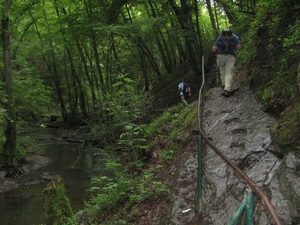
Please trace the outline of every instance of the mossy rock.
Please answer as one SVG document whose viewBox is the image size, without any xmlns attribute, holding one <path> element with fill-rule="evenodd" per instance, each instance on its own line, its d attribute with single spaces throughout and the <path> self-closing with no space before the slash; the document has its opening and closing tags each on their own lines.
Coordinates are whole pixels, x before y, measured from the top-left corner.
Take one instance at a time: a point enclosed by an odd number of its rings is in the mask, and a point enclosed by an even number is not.
<svg viewBox="0 0 300 225">
<path fill-rule="evenodd" d="M 47 223 L 47 224 L 52 225 L 57 225 L 61 224 L 61 220 L 65 217 L 69 217 L 73 216 L 73 210 L 72 210 L 69 198 L 67 197 L 63 179 L 59 176 L 58 175 L 53 177 L 53 179 L 49 182 L 48 186 L 44 189 L 43 194 L 44 206 Z"/>
</svg>

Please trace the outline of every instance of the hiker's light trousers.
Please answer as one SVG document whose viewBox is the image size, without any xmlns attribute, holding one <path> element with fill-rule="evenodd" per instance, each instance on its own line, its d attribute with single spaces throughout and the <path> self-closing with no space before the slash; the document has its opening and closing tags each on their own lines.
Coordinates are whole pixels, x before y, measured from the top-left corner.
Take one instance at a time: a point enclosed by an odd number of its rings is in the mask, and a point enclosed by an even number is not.
<svg viewBox="0 0 300 225">
<path fill-rule="evenodd" d="M 187 106 L 189 106 L 189 105 L 185 99 L 185 97 L 186 96 L 182 95 L 180 96 L 183 103 Z"/>
<path fill-rule="evenodd" d="M 231 91 L 232 91 L 233 73 L 235 65 L 235 56 L 233 55 L 227 54 L 229 55 L 218 55 L 217 62 L 220 72 L 222 85 L 225 85 L 224 90 Z"/>
</svg>

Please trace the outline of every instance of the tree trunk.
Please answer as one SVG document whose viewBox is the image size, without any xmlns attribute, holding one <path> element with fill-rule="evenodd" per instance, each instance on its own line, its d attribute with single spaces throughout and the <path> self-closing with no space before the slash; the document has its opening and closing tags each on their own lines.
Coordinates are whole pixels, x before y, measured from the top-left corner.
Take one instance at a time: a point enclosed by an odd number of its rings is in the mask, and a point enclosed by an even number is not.
<svg viewBox="0 0 300 225">
<path fill-rule="evenodd" d="M 4 105 L 7 113 L 6 125 L 5 134 L 6 140 L 4 146 L 4 161 L 5 167 L 13 168 L 17 167 L 16 152 L 16 146 L 17 132 L 16 125 L 15 104 L 14 100 L 13 79 L 10 52 L 11 45 L 10 44 L 9 21 L 9 16 L 8 18 L 9 10 L 9 0 L 4 0 L 3 3 L 2 26 L 2 35 L 3 51 L 4 73 L 3 79 L 5 84 L 5 88 L 7 96 L 7 101 Z"/>
<path fill-rule="evenodd" d="M 180 24 L 181 29 L 186 32 L 187 35 L 184 36 L 186 46 L 189 58 L 190 63 L 194 73 L 198 76 L 200 76 L 201 72 L 200 68 L 198 66 L 198 59 L 196 53 L 197 47 L 195 43 L 197 43 L 196 41 L 197 35 L 196 37 L 194 26 L 193 26 L 190 14 L 190 8 L 184 0 L 181 0 L 181 7 L 177 6 L 175 1 L 173 0 L 168 0 L 168 2 L 172 8 L 179 24 Z"/>
<path fill-rule="evenodd" d="M 209 14 L 212 27 L 214 35 L 214 37 L 217 37 L 219 32 L 218 32 L 214 16 L 212 9 L 210 0 L 206 0 L 207 7 Z"/>
<path fill-rule="evenodd" d="M 96 100 L 96 98 L 94 88 L 94 83 L 89 73 L 88 68 L 87 62 L 85 57 L 84 54 L 82 47 L 77 39 L 75 37 L 75 42 L 78 50 L 80 59 L 81 59 L 81 64 L 83 67 L 83 69 L 90 87 L 91 88 L 92 100 L 94 103 Z M 88 118 L 88 107 L 86 101 L 85 92 L 81 85 L 80 94 L 80 108 L 84 118 Z"/>
<path fill-rule="evenodd" d="M 198 11 L 199 13 L 198 1 L 196 0 L 194 0 L 194 11 L 196 20 L 195 22 L 196 30 L 196 34 L 198 46 L 199 51 L 199 55 L 202 59 L 203 51 L 203 45 L 202 34 L 200 26 L 199 14 Z"/>
<path fill-rule="evenodd" d="M 234 10 L 230 10 L 229 6 L 230 5 L 225 2 L 226 1 L 217 0 L 215 1 L 222 6 L 228 18 L 229 22 L 229 23 L 234 24 L 236 24 L 236 16 L 234 12 L 232 11 Z"/>
<path fill-rule="evenodd" d="M 155 33 L 155 37 L 162 61 L 162 63 L 168 73 L 171 73 L 173 68 L 171 57 L 171 54 L 169 48 L 173 48 L 173 45 L 169 46 L 169 43 L 167 43 L 163 34 L 160 28 L 160 26 L 156 25 L 154 25 L 153 29 Z M 150 7 L 151 11 L 151 16 L 157 18 L 157 14 L 154 6 L 151 0 L 148 0 L 148 3 Z"/>
<path fill-rule="evenodd" d="M 88 118 L 88 107 L 86 102 L 86 98 L 85 91 L 83 87 L 82 82 L 77 73 L 76 70 L 73 69 L 72 71 L 78 86 L 79 98 L 80 102 L 80 109 L 84 117 L 84 118 Z M 91 92 L 93 97 L 93 102 L 96 102 L 96 98 L 94 88 L 93 82 L 90 77 L 90 75 L 88 69 L 87 63 L 85 58 L 84 53 L 77 37 L 76 38 L 76 34 L 73 33 L 75 42 L 78 50 L 79 54 L 86 76 L 91 88 Z M 61 9 L 64 15 L 67 15 L 67 12 L 65 8 L 63 8 Z M 56 8 L 58 18 L 59 16 L 59 11 L 57 7 Z M 70 26 L 71 27 L 72 27 L 71 23 Z"/>
<path fill-rule="evenodd" d="M 72 118 L 76 118 L 78 113 L 78 99 L 79 93 L 81 89 L 81 85 L 80 81 L 78 84 L 77 81 L 79 80 L 76 69 L 75 65 L 71 52 L 71 48 L 70 48 L 66 46 L 66 49 L 67 53 L 71 68 L 70 67 L 71 73 L 71 83 L 68 82 L 69 91 L 68 92 L 69 96 L 69 100 L 71 109 L 71 116 Z M 66 39 L 65 42 L 66 43 L 67 43 Z M 72 93 L 73 91 L 74 93 L 74 94 Z"/>
<path fill-rule="evenodd" d="M 50 62 L 50 61 L 52 61 L 47 59 L 45 54 L 43 54 L 43 59 L 46 65 L 49 72 L 52 76 L 53 80 L 57 93 L 57 97 L 59 101 L 61 110 L 61 112 L 63 119 L 66 122 L 68 120 L 66 107 L 64 101 L 63 102 L 62 91 L 60 85 L 60 81 L 57 73 L 56 62 L 54 53 L 52 40 L 50 40 L 51 52 L 50 58 L 52 59 L 53 67 L 51 67 Z M 41 42 L 42 44 L 43 42 L 41 35 L 39 31 L 38 26 L 35 19 L 32 14 L 30 10 L 28 11 L 34 23 L 37 34 Z M 45 10 L 43 9 L 44 10 L 44 14 L 45 16 L 47 15 Z M 48 24 L 47 18 L 46 16 L 46 20 Z M 49 30 L 49 25 L 48 28 Z"/>
<path fill-rule="evenodd" d="M 219 23 L 217 10 L 216 6 L 216 2 L 214 0 L 213 4 L 214 4 L 213 8 L 214 6 L 214 11 L 216 22 L 216 28 L 218 32 L 219 35 L 220 29 Z"/>
</svg>

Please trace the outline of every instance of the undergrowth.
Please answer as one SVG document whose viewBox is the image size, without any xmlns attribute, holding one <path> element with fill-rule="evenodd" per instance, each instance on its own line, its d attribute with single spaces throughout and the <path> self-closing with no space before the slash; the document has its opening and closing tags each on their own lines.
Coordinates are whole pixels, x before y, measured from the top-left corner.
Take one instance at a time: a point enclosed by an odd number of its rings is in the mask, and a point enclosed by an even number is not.
<svg viewBox="0 0 300 225">
<path fill-rule="evenodd" d="M 242 67 L 249 71 L 248 73 L 250 86 L 254 91 L 263 104 L 264 110 L 274 116 L 278 119 L 277 124 L 271 129 L 274 142 L 278 144 L 284 153 L 300 150 L 300 140 L 299 136 L 300 126 L 299 106 L 300 86 L 300 71 L 296 69 L 300 67 L 299 58 L 300 43 L 299 40 L 299 30 L 300 26 L 299 17 L 299 11 L 300 5 L 298 1 L 290 0 L 284 2 L 277 0 L 262 0 L 256 9 L 255 16 L 244 15 L 241 19 L 250 21 L 249 26 L 246 31 L 243 23 L 240 23 L 239 28 L 245 31 L 244 35 L 247 39 L 242 39 L 243 50 L 237 55 L 237 60 Z"/>
<path fill-rule="evenodd" d="M 189 141 L 189 133 L 186 131 L 196 124 L 197 114 L 197 109 L 193 107 L 189 108 L 179 104 L 175 106 L 167 109 L 162 115 L 155 119 L 150 123 L 139 126 L 138 136 L 134 138 L 146 140 L 146 144 L 136 145 L 137 142 L 130 140 L 128 143 L 136 148 L 140 148 L 152 154 L 157 154 L 157 157 L 152 157 L 157 160 L 152 166 L 143 161 L 145 159 L 135 159 L 130 164 L 124 164 L 122 159 L 114 158 L 107 161 L 104 167 L 106 175 L 92 178 L 92 186 L 88 191 L 92 193 L 92 197 L 85 203 L 85 209 L 77 213 L 73 218 L 74 224 L 76 224 L 80 221 L 86 224 L 103 224 L 107 225 L 114 224 L 135 224 L 133 221 L 140 218 L 140 213 L 138 209 L 139 204 L 150 201 L 154 201 L 169 195 L 170 192 L 163 182 L 155 179 L 156 174 L 166 166 L 177 154 L 182 144 Z M 126 135 L 122 137 L 124 142 L 126 138 L 133 138 Z M 134 163 L 135 169 L 131 170 Z M 70 220 L 67 221 L 70 225 Z"/>
</svg>

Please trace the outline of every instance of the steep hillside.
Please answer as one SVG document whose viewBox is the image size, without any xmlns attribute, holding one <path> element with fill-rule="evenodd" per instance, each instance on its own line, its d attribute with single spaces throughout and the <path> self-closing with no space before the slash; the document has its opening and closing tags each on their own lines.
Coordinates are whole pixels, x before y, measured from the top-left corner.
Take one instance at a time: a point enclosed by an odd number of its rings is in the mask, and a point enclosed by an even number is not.
<svg viewBox="0 0 300 225">
<path fill-rule="evenodd" d="M 296 166 L 299 155 L 292 153 L 283 158 L 278 158 L 280 150 L 272 139 L 268 129 L 276 123 L 276 119 L 263 111 L 262 105 L 247 86 L 241 86 L 239 90 L 230 98 L 221 97 L 222 89 L 218 88 L 211 89 L 207 94 L 208 99 L 205 103 L 203 114 L 204 129 L 209 138 L 230 160 L 247 174 L 265 193 L 270 199 L 283 224 L 291 225 L 299 223 L 297 203 L 300 199 L 300 194 L 297 188 L 300 184 L 297 178 L 299 172 Z M 202 190 L 203 201 L 202 208 L 202 214 L 198 213 L 197 203 L 198 163 L 198 135 L 193 135 L 195 127 L 191 126 L 185 128 L 190 136 L 188 142 L 180 143 L 179 151 L 175 158 L 168 165 L 156 175 L 155 180 L 164 183 L 171 191 L 169 195 L 155 200 L 142 202 L 137 209 L 141 216 L 137 224 L 149 224 L 153 225 L 166 224 L 221 224 L 227 224 L 244 195 L 246 187 L 245 182 L 238 177 L 234 172 L 211 148 L 204 144 L 203 165 L 204 164 Z M 271 220 L 264 207 L 260 198 L 254 193 L 255 206 L 254 210 L 255 224 L 270 224 Z M 158 149 L 154 152 L 152 164 L 159 161 L 160 153 L 163 149 Z M 190 109 L 192 113 L 198 107 L 195 101 Z M 180 132 L 177 138 L 181 139 Z"/>
<path fill-rule="evenodd" d="M 270 113 L 278 118 L 278 123 L 273 126 L 271 130 L 274 139 L 281 148 L 284 153 L 300 149 L 300 118 L 299 114 L 300 108 L 300 67 L 299 54 L 300 50 L 299 33 L 300 28 L 299 13 L 300 3 L 294 0 L 282 1 L 274 0 L 270 1 L 264 0 L 259 2 L 254 16 L 246 16 L 242 17 L 238 26 L 242 34 L 243 49 L 238 56 L 238 63 L 245 76 L 249 82 L 251 88 L 262 103 L 264 111 Z"/>
</svg>

